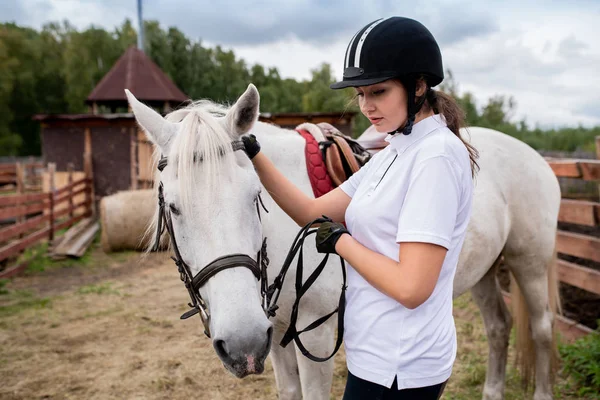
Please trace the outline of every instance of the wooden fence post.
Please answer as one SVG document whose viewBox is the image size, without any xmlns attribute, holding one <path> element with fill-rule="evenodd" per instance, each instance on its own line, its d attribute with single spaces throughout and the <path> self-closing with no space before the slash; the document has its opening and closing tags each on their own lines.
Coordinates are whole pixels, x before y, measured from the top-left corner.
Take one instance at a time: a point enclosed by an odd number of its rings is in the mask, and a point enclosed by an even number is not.
<svg viewBox="0 0 600 400">
<path fill-rule="evenodd" d="M 600 159 L 600 136 L 596 136 L 595 138 L 596 152 L 596 157 L 599 161 Z M 600 182 L 598 185 L 599 198 L 598 201 L 600 201 Z"/>
<path fill-rule="evenodd" d="M 68 173 L 68 179 L 69 191 L 68 189 L 69 199 L 68 203 L 69 209 L 69 219 L 71 220 L 74 216 L 74 211 L 73 207 L 74 205 L 73 192 L 73 188 L 69 185 L 72 185 L 73 181 L 73 173 L 74 167 L 73 163 L 68 163 L 67 169 Z M 68 226 L 69 228 L 73 225 L 70 222 Z"/>
<path fill-rule="evenodd" d="M 93 177 L 92 152 L 84 152 L 84 169 L 85 177 L 90 180 L 86 185 L 88 189 L 85 193 L 85 197 L 86 203 L 89 199 L 90 203 L 88 207 L 87 213 L 93 217 L 97 216 L 96 209 L 95 198 L 94 181 Z"/>
<path fill-rule="evenodd" d="M 16 178 L 16 194 L 23 194 L 24 192 L 24 179 L 23 164 L 20 162 L 16 162 L 15 174 Z"/>
<path fill-rule="evenodd" d="M 25 193 L 24 176 L 24 165 L 20 162 L 16 162 L 15 166 L 16 188 L 16 194 L 21 195 Z M 25 221 L 26 217 L 25 215 L 16 218 L 16 224 L 21 223 Z M 25 234 L 21 234 L 17 237 L 23 238 Z M 27 202 L 23 202 L 21 205 L 25 206 Z"/>
<path fill-rule="evenodd" d="M 138 190 L 138 181 L 139 177 L 137 156 L 138 152 L 137 130 L 135 127 L 129 129 L 130 133 L 130 186 L 130 190 Z"/>
<path fill-rule="evenodd" d="M 54 240 L 54 213 L 55 191 L 55 181 L 56 163 L 48 163 L 49 185 L 49 189 L 50 207 L 49 211 L 50 217 L 49 219 L 50 223 L 49 240 L 52 241 Z"/>
</svg>

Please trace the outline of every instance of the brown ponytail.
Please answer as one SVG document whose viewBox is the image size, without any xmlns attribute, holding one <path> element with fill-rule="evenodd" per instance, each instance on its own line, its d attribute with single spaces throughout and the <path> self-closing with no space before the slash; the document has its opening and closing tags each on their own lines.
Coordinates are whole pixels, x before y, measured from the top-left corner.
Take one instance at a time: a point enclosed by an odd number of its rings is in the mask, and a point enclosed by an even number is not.
<svg viewBox="0 0 600 400">
<path fill-rule="evenodd" d="M 479 156 L 478 151 L 470 144 L 463 139 L 460 132 L 460 128 L 465 126 L 465 113 L 454 99 L 445 93 L 429 88 L 427 90 L 425 107 L 431 108 L 434 112 L 434 113 L 443 115 L 446 121 L 448 128 L 463 142 L 469 153 L 472 174 L 473 178 L 479 169 L 479 166 L 476 160 Z"/>
</svg>

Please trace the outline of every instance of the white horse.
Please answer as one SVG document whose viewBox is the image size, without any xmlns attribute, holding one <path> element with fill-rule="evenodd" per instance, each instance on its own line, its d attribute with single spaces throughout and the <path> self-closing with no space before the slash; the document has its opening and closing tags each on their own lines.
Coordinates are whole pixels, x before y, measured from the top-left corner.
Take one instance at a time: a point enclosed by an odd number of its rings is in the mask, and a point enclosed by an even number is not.
<svg viewBox="0 0 600 400">
<path fill-rule="evenodd" d="M 294 131 L 257 121 L 260 95 L 252 84 L 234 105 L 228 109 L 208 101 L 195 103 L 164 118 L 127 93 L 129 101 L 138 122 L 162 155 L 168 156 L 168 164 L 155 178 L 164 184 L 165 203 L 171 210 L 174 231 L 182 258 L 195 274 L 213 260 L 227 254 L 240 253 L 255 258 L 264 236 L 268 238 L 269 276 L 271 280 L 277 275 L 299 227 L 278 207 L 265 190 L 261 193 L 269 213 L 258 217 L 256 203 L 261 185 L 250 161 L 243 151 L 223 151 L 249 131 L 256 135 L 264 152 L 284 175 L 309 196 L 312 192 L 305 161 L 305 140 Z M 488 371 L 483 399 L 502 399 L 504 394 L 504 377 L 511 318 L 504 303 L 495 276 L 501 254 L 523 290 L 531 316 L 531 329 L 535 346 L 536 400 L 552 399 L 550 359 L 554 356 L 552 323 L 554 303 L 551 297 L 556 291 L 556 277 L 550 276 L 560 195 L 556 178 L 544 160 L 528 146 L 499 132 L 471 127 L 472 143 L 480 152 L 481 171 L 477 179 L 473 215 L 455 280 L 455 297 L 471 289 L 484 317 L 490 346 Z M 227 369 L 239 377 L 262 372 L 267 354 L 271 356 L 280 399 L 329 399 L 334 362 L 315 363 L 304 357 L 294 344 L 282 349 L 278 344 L 287 328 L 295 293 L 294 288 L 295 272 L 292 266 L 283 288 L 276 317 L 269 321 L 261 306 L 260 285 L 249 268 L 230 268 L 214 274 L 199 291 L 210 310 L 210 330 L 215 351 Z M 301 302 L 297 326 L 302 328 L 336 308 L 342 281 L 339 263 L 334 258 Z M 313 354 L 323 357 L 333 350 L 336 322 L 333 318 L 318 329 L 302 334 L 302 341 Z M 311 240 L 304 255 L 305 279 L 322 258 L 315 250 Z"/>
</svg>

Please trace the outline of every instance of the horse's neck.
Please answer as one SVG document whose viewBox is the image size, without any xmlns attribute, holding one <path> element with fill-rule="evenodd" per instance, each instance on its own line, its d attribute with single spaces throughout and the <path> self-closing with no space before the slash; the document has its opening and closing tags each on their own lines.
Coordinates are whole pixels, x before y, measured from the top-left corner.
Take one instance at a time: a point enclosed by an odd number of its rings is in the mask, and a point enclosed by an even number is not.
<svg viewBox="0 0 600 400">
<path fill-rule="evenodd" d="M 278 170 L 292 183 L 308 196 L 313 197 L 312 187 L 307 172 L 305 154 L 305 140 L 293 130 L 285 129 L 273 125 L 257 122 L 250 133 L 257 135 L 257 139 L 261 145 L 261 150 L 273 163 Z M 275 203 L 269 194 L 265 193 L 264 200 L 270 212 L 268 217 L 263 220 L 266 233 L 271 238 L 276 237 L 279 245 L 289 246 L 299 228 Z"/>
<path fill-rule="evenodd" d="M 261 146 L 261 151 L 271 160 L 278 170 L 292 182 L 298 186 L 302 186 L 306 183 L 310 184 L 306 171 L 305 148 L 305 140 L 296 132 L 292 130 L 281 128 L 275 125 L 257 122 L 250 133 L 255 134 Z M 304 191 L 305 187 L 299 187 Z"/>
</svg>

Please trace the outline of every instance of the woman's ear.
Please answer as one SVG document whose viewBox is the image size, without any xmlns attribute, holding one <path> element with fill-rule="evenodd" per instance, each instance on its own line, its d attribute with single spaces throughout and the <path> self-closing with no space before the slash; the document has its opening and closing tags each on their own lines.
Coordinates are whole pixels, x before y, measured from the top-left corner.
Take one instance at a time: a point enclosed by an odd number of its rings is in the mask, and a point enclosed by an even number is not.
<svg viewBox="0 0 600 400">
<path fill-rule="evenodd" d="M 418 78 L 416 82 L 416 89 L 415 91 L 416 97 L 420 97 L 426 94 L 427 90 L 427 85 L 425 79 L 421 78 Z"/>
</svg>

